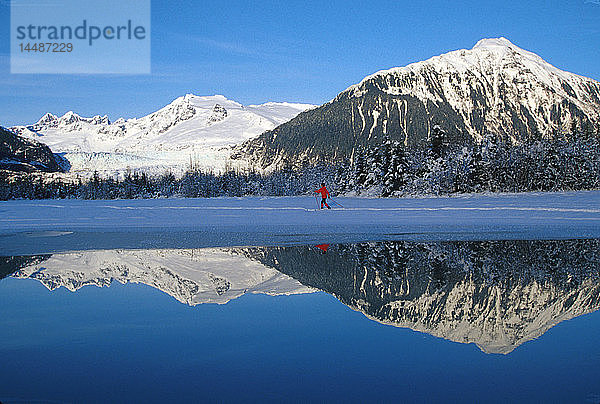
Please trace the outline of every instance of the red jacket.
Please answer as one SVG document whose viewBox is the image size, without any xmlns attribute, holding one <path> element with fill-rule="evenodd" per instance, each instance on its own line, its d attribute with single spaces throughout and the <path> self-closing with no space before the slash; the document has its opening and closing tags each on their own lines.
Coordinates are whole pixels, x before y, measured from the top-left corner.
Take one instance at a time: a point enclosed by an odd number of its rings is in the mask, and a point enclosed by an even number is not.
<svg viewBox="0 0 600 404">
<path fill-rule="evenodd" d="M 316 193 L 321 193 L 323 199 L 325 199 L 330 196 L 328 191 L 327 190 L 325 186 L 324 186 L 319 189 L 314 191 Z"/>
</svg>

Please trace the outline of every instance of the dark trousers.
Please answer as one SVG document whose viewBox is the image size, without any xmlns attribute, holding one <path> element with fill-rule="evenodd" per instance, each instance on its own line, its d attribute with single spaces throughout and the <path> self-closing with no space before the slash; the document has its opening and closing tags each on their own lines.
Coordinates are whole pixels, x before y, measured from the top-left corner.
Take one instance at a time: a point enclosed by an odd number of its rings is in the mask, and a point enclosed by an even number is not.
<svg viewBox="0 0 600 404">
<path fill-rule="evenodd" d="M 323 205 L 324 205 L 329 209 L 331 209 L 329 205 L 327 204 L 326 199 L 327 198 L 322 198 L 321 205 L 321 209 L 323 209 Z"/>
</svg>

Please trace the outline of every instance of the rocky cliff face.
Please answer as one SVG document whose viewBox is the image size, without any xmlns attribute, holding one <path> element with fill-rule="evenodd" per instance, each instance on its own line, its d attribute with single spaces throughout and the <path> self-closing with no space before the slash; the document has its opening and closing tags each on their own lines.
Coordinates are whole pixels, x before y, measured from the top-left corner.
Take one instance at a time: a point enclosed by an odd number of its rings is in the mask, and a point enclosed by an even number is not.
<svg viewBox="0 0 600 404">
<path fill-rule="evenodd" d="M 406 145 L 420 144 L 429 141 L 433 127 L 437 125 L 447 133 L 447 142 L 478 142 L 484 135 L 491 133 L 513 143 L 540 137 L 551 138 L 574 127 L 596 129 L 600 123 L 600 82 L 563 71 L 551 65 L 535 54 L 521 49 L 504 38 L 482 39 L 471 50 L 458 50 L 403 67 L 377 72 L 345 90 L 330 102 L 318 108 L 307 111 L 239 147 L 237 157 L 250 159 L 263 167 L 305 160 L 334 159 L 351 156 L 357 147 L 380 142 L 385 135 Z"/>
<path fill-rule="evenodd" d="M 215 104 L 215 105 L 209 118 L 208 119 L 208 123 L 209 125 L 222 121 L 227 117 L 228 113 L 226 109 L 222 106 L 219 104 Z"/>
<path fill-rule="evenodd" d="M 23 138 L 10 131 L 0 127 L 0 170 L 4 170 L 24 172 L 56 172 L 63 171 L 60 158 L 54 155 L 49 147 L 35 141 Z"/>
<path fill-rule="evenodd" d="M 573 241 L 502 241 L 425 243 L 393 242 L 330 246 L 326 254 L 314 247 L 278 247 L 252 248 L 244 250 L 246 255 L 295 278 L 306 285 L 320 289 L 337 297 L 341 302 L 379 322 L 411 329 L 461 343 L 474 343 L 485 352 L 507 354 L 523 343 L 538 337 L 559 322 L 600 309 L 600 240 L 578 240 Z"/>
</svg>

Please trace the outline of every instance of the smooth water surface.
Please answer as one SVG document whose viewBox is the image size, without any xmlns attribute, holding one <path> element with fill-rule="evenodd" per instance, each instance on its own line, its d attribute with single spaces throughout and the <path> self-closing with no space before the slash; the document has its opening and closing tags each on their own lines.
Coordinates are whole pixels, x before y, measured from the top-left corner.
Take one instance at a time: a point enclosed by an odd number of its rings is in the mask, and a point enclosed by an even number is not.
<svg viewBox="0 0 600 404">
<path fill-rule="evenodd" d="M 600 240 L 592 240 L 528 241 L 379 242 L 335 245 L 157 250 L 103 250 L 0 258 L 0 284 L 0 400 L 4 402 L 100 402 L 297 401 L 524 402 L 599 402 L 600 344 Z"/>
</svg>

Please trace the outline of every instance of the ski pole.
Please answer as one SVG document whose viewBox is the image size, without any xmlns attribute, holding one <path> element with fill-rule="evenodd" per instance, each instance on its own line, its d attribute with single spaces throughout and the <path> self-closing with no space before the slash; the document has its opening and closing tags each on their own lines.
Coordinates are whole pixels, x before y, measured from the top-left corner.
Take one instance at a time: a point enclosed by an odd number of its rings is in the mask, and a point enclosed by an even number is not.
<svg viewBox="0 0 600 404">
<path fill-rule="evenodd" d="M 339 203 L 332 198 L 330 198 L 330 200 L 339 206 L 343 208 L 345 207 Z"/>
</svg>

